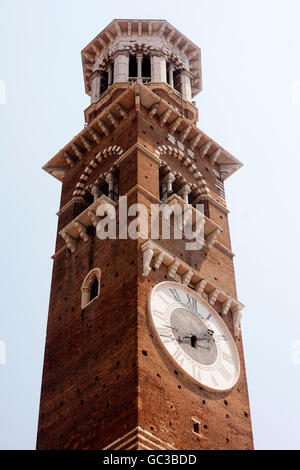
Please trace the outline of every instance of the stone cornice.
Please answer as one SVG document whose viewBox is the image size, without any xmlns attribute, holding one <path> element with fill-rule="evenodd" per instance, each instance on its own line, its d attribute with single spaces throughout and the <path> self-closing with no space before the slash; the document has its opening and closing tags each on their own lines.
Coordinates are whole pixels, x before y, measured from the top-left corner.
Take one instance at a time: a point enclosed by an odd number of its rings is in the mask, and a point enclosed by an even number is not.
<svg viewBox="0 0 300 470">
<path fill-rule="evenodd" d="M 60 209 L 57 213 L 56 215 L 59 216 L 63 214 L 67 209 L 71 207 L 74 203 L 79 202 L 84 204 L 87 206 L 88 204 L 83 198 L 79 197 L 73 197 L 72 199 L 61 208 Z"/>
<path fill-rule="evenodd" d="M 141 245 L 143 256 L 143 276 L 147 277 L 152 269 L 159 270 L 163 264 L 167 269 L 169 279 L 176 281 L 193 289 L 213 306 L 218 302 L 221 304 L 223 314 L 226 315 L 230 309 L 233 315 L 234 337 L 238 337 L 240 333 L 240 325 L 241 315 L 244 305 L 227 293 L 218 287 L 211 281 L 205 278 L 202 273 L 175 255 L 160 246 L 159 242 L 155 242 L 148 240 Z"/>
<path fill-rule="evenodd" d="M 194 96 L 201 91 L 202 85 L 201 50 L 171 24 L 164 20 L 130 19 L 115 19 L 81 51 L 86 94 L 90 94 L 90 87 L 89 78 L 98 62 L 102 60 L 107 61 L 107 58 L 111 58 L 117 51 L 125 50 L 136 41 L 138 47 L 145 47 L 149 52 L 158 48 L 164 50 L 171 56 L 177 57 L 178 60 L 183 57 L 188 61 L 190 70 L 192 74 L 192 92 Z"/>
<path fill-rule="evenodd" d="M 223 205 L 217 201 L 210 195 L 203 195 L 205 196 L 200 196 L 197 202 L 206 201 L 208 201 L 217 208 L 225 214 L 227 214 L 226 215 L 230 213 L 230 210 L 228 209 Z"/>
<path fill-rule="evenodd" d="M 140 112 L 142 108 L 153 118 L 158 120 L 161 127 L 166 127 L 169 133 L 174 134 L 178 140 L 182 142 L 182 146 L 185 151 L 191 149 L 195 155 L 195 159 L 207 157 L 211 161 L 211 165 L 218 165 L 221 172 L 223 169 L 223 179 L 227 178 L 243 165 L 230 154 L 196 127 L 193 122 L 186 118 L 164 99 L 158 97 L 156 93 L 152 92 L 147 85 L 137 82 L 133 84 L 121 94 L 96 117 L 56 155 L 42 168 L 57 177 L 51 170 L 53 167 L 64 169 L 75 166 L 84 156 L 88 151 L 101 142 L 103 138 L 107 136 L 111 133 L 122 119 L 126 119 L 130 110 L 134 108 L 136 113 Z"/>
</svg>

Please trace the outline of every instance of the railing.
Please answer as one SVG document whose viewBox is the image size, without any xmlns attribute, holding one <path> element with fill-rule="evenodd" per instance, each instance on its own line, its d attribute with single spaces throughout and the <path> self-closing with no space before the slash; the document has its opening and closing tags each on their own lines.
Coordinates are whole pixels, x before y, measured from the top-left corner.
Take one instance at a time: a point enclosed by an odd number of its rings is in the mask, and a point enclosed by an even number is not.
<svg viewBox="0 0 300 470">
<path fill-rule="evenodd" d="M 128 79 L 131 84 L 135 83 L 137 81 L 141 81 L 143 83 L 150 83 L 151 81 L 151 77 L 129 77 L 129 79 Z"/>
</svg>

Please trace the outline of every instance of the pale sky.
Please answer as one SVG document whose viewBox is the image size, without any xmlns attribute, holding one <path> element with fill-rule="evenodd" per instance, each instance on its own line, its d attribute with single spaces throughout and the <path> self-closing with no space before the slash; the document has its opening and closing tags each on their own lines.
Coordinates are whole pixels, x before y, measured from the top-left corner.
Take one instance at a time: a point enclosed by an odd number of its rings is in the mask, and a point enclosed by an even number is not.
<svg viewBox="0 0 300 470">
<path fill-rule="evenodd" d="M 300 356 L 292 345 L 300 339 L 300 323 L 298 302 L 300 257 L 299 252 L 298 183 L 300 146 L 300 94 L 296 91 L 300 84 L 299 26 L 300 2 L 296 0 L 152 0 L 148 2 L 135 1 L 67 0 L 0 0 L 0 103 L 4 103 L 3 88 L 6 92 L 5 104 L 0 104 L 1 180 L 1 274 L 2 305 L 0 317 L 0 341 L 6 344 L 6 365 L 0 365 L 0 449 L 35 449 L 35 444 L 52 264 L 51 256 L 54 250 L 61 184 L 41 170 L 41 166 L 82 129 L 84 122 L 83 110 L 90 104 L 84 92 L 80 51 L 114 18 L 165 18 L 202 49 L 203 91 L 197 98 L 199 117 L 198 127 L 244 163 L 244 167 L 226 181 L 227 203 L 231 212 L 230 219 L 239 300 L 246 305 L 242 323 L 246 362 L 255 443 L 256 449 L 299 449 L 300 392 Z"/>
</svg>

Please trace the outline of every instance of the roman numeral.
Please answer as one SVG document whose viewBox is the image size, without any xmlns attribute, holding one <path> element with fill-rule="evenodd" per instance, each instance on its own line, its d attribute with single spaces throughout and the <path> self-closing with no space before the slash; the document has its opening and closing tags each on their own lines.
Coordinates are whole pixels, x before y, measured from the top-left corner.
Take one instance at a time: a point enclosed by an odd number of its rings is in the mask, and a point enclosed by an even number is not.
<svg viewBox="0 0 300 470">
<path fill-rule="evenodd" d="M 173 357 L 179 365 L 182 365 L 184 361 L 184 357 L 182 353 L 182 351 L 180 347 L 179 346 L 173 355 Z"/>
<path fill-rule="evenodd" d="M 163 327 L 160 327 L 156 329 L 160 336 L 161 335 L 169 337 L 171 336 L 171 330 L 168 329 Z"/>
<path fill-rule="evenodd" d="M 214 388 L 215 387 L 219 387 L 219 385 L 214 376 L 215 375 L 211 375 L 212 380 Z"/>
<path fill-rule="evenodd" d="M 229 372 L 225 369 L 223 365 L 221 365 L 218 370 L 219 372 L 227 382 L 229 381 L 231 376 Z"/>
<path fill-rule="evenodd" d="M 215 333 L 214 338 L 214 339 L 218 341 L 223 341 L 221 340 L 227 341 L 227 339 L 225 335 L 216 335 Z"/>
<path fill-rule="evenodd" d="M 232 364 L 234 363 L 233 358 L 232 356 L 223 351 L 222 353 L 223 357 L 224 360 Z"/>
<path fill-rule="evenodd" d="M 182 303 L 181 302 L 177 289 L 173 288 L 169 288 L 170 291 L 175 301 L 177 301 L 178 303 Z"/>
<path fill-rule="evenodd" d="M 201 376 L 199 368 L 197 367 L 193 364 L 193 372 L 192 372 L 194 379 L 200 382 L 201 382 Z"/>
<path fill-rule="evenodd" d="M 192 296 L 188 294 L 187 295 L 187 302 L 186 306 L 194 312 L 196 313 L 197 311 L 197 300 Z"/>
</svg>

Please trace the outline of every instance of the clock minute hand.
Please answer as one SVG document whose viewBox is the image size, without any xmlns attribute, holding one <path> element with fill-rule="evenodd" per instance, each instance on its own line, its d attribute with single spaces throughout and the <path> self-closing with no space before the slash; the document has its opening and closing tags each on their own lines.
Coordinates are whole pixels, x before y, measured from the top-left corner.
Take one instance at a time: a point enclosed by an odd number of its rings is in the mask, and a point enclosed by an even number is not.
<svg viewBox="0 0 300 470">
<path fill-rule="evenodd" d="M 214 335 L 213 338 L 215 340 L 226 340 L 226 336 L 224 335 Z"/>
<path fill-rule="evenodd" d="M 171 329 L 176 331 L 177 332 L 181 332 L 185 333 L 189 335 L 188 337 L 190 337 L 194 336 L 193 334 L 183 329 L 179 328 L 166 325 L 162 325 L 164 326 Z"/>
</svg>

